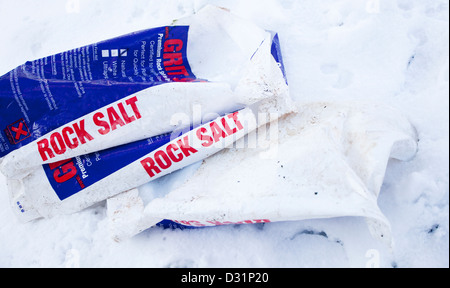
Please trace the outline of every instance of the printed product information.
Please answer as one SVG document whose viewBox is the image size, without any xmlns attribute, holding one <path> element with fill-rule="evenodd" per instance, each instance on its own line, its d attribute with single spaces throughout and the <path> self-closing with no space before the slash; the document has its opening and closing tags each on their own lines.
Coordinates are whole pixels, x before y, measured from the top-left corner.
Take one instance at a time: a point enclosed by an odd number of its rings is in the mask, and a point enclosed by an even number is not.
<svg viewBox="0 0 450 288">
<path fill-rule="evenodd" d="M 127 35 L 25 63 L 0 78 L 0 153 L 0 158 L 21 147 L 39 138 L 53 130 L 125 97 L 150 87 L 170 82 L 188 82 L 196 80 L 185 55 L 189 26 L 172 26 L 155 28 Z M 93 135 L 85 134 L 79 137 L 83 123 L 79 123 L 77 126 L 69 127 L 60 135 L 55 135 L 53 148 L 50 152 L 49 142 L 41 142 L 41 150 L 48 154 L 44 158 L 67 147 L 76 146 L 90 140 Z M 97 115 L 97 121 L 101 126 L 106 125 L 102 118 L 107 116 L 117 122 L 110 123 L 111 127 L 131 122 L 137 115 L 126 116 L 122 105 L 108 115 Z M 105 127 L 105 132 L 110 128 Z"/>
</svg>

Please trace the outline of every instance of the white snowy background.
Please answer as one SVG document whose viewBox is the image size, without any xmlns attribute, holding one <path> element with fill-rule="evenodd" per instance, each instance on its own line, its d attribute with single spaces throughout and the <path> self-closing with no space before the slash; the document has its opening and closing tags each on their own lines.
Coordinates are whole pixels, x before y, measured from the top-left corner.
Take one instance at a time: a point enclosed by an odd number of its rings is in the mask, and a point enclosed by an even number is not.
<svg viewBox="0 0 450 288">
<path fill-rule="evenodd" d="M 279 33 L 292 99 L 302 101 L 338 101 L 364 99 L 383 102 L 401 110 L 417 129 L 420 140 L 417 156 L 409 162 L 390 161 L 378 201 L 381 210 L 391 222 L 395 245 L 392 252 L 371 237 L 363 219 L 352 217 L 247 225 L 234 225 L 192 230 L 167 230 L 152 228 L 124 242 L 114 243 L 108 232 L 105 203 L 71 215 L 24 224 L 19 223 L 11 211 L 4 178 L 0 175 L 0 267 L 449 267 L 449 1 L 445 0 L 219 0 L 134 0 L 130 1 L 108 0 L 0 0 L 0 75 L 4 74 L 28 60 L 36 59 L 138 30 L 164 25 L 175 19 L 192 14 L 208 3 L 229 8 L 234 13 L 255 22 L 262 27 Z M 158 181 L 162 188 L 171 184 L 170 176 Z"/>
</svg>

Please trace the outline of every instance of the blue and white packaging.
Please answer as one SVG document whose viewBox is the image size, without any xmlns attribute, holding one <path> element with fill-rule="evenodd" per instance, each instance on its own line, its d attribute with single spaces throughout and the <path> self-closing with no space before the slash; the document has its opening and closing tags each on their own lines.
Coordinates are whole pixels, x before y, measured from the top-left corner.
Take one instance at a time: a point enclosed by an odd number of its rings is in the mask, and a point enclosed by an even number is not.
<svg viewBox="0 0 450 288">
<path fill-rule="evenodd" d="M 257 113 L 275 113 L 279 116 L 294 111 L 295 107 L 290 98 L 277 34 L 267 31 L 220 8 L 207 6 L 193 16 L 178 20 L 172 25 L 141 31 L 25 63 L 0 78 L 0 156 L 0 170 L 7 178 L 8 190 L 14 211 L 23 221 L 75 212 L 208 157 L 265 123 L 255 121 Z M 183 135 L 174 137 L 174 130 L 181 128 L 172 120 L 181 114 L 190 120 L 184 124 Z"/>
</svg>

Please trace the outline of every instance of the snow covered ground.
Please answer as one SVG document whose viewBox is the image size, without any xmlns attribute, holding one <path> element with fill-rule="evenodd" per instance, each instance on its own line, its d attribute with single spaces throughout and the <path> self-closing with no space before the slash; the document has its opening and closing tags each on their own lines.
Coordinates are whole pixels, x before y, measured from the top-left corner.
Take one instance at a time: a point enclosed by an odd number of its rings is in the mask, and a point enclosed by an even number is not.
<svg viewBox="0 0 450 288">
<path fill-rule="evenodd" d="M 279 33 L 292 98 L 298 101 L 311 102 L 320 101 L 339 102 L 365 99 L 385 103 L 402 111 L 416 128 L 419 136 L 419 149 L 415 158 L 409 162 L 390 161 L 377 203 L 390 222 L 395 245 L 392 251 L 371 237 L 363 218 L 347 217 L 249 225 L 234 225 L 188 230 L 149 229 L 131 239 L 118 243 L 113 241 L 109 234 L 105 202 L 75 214 L 24 224 L 19 223 L 11 211 L 4 178 L 0 175 L 0 267 L 449 267 L 449 27 L 449 4 L 447 0 L 279 0 L 212 1 L 202 0 L 131 1 L 105 0 L 44 0 L 40 1 L 24 0 L 12 1 L 0 0 L 1 43 L 0 48 L 0 75 L 4 74 L 24 62 L 139 30 L 163 25 L 175 19 L 192 14 L 207 4 L 222 6 L 262 27 Z M 174 180 L 169 176 L 157 181 L 161 189 L 169 189 Z"/>
</svg>

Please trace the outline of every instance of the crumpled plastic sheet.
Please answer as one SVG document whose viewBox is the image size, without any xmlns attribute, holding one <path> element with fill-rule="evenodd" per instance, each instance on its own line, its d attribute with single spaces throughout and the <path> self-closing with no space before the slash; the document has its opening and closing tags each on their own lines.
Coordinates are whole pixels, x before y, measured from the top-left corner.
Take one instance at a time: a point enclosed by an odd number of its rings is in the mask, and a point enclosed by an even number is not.
<svg viewBox="0 0 450 288">
<path fill-rule="evenodd" d="M 329 103 L 298 103 L 298 112 L 289 114 L 257 130 L 235 144 L 234 148 L 226 149 L 193 167 L 185 168 L 181 173 L 165 176 L 174 183 L 162 191 L 160 183 L 150 183 L 107 200 L 108 215 L 112 236 L 117 241 L 131 237 L 166 218 L 188 226 L 211 226 L 215 224 L 264 222 L 293 221 L 306 219 L 351 216 L 365 217 L 372 236 L 392 247 L 393 243 L 389 221 L 379 209 L 377 202 L 389 159 L 408 161 L 415 156 L 417 149 L 417 137 L 415 127 L 398 111 L 381 103 Z"/>
</svg>

